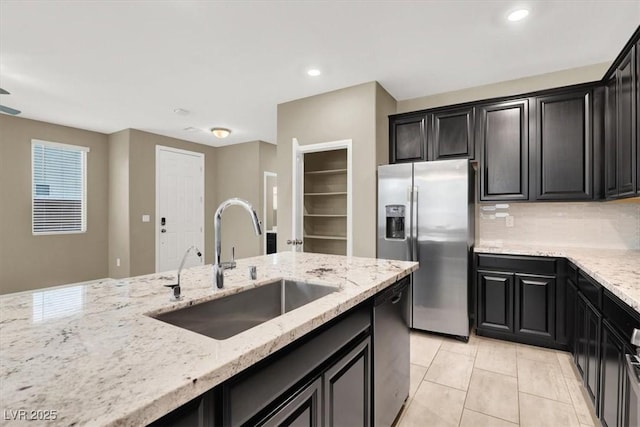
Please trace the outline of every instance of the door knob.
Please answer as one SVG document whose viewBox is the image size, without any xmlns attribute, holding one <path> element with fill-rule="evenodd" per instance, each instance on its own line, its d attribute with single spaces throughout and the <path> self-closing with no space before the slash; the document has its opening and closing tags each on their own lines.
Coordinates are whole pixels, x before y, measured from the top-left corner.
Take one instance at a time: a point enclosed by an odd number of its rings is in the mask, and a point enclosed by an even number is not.
<svg viewBox="0 0 640 427">
<path fill-rule="evenodd" d="M 161 231 L 161 233 L 166 233 L 166 229 L 162 228 Z"/>
</svg>

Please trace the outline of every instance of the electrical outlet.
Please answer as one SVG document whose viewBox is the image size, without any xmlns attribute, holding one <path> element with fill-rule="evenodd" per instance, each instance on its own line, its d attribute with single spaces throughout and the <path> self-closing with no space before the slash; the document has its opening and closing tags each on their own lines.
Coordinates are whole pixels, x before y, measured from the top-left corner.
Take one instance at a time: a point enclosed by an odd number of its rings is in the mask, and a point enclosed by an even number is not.
<svg viewBox="0 0 640 427">
<path fill-rule="evenodd" d="M 119 267 L 120 267 L 121 263 L 120 258 L 117 258 L 116 261 L 116 266 Z"/>
<path fill-rule="evenodd" d="M 506 227 L 514 227 L 514 216 L 513 216 L 510 215 L 505 217 L 505 223 Z"/>
</svg>

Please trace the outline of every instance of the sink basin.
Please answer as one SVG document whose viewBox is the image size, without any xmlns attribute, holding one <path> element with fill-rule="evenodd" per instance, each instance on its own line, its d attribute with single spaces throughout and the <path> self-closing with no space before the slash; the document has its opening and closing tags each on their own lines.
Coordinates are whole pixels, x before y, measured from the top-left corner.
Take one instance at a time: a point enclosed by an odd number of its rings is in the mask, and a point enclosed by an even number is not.
<svg viewBox="0 0 640 427">
<path fill-rule="evenodd" d="M 236 294 L 154 316 L 157 319 L 215 339 L 223 340 L 311 302 L 338 290 L 337 286 L 335 287 L 282 279 Z"/>
</svg>

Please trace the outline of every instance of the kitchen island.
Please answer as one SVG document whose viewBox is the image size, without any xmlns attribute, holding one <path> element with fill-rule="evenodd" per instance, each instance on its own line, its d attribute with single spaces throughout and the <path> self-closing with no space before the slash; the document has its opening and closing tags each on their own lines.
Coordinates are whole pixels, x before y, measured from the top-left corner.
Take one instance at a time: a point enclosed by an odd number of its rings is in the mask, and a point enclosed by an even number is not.
<svg viewBox="0 0 640 427">
<path fill-rule="evenodd" d="M 0 401 L 4 412 L 0 423 L 14 422 L 16 411 L 26 411 L 25 425 L 31 415 L 44 419 L 46 411 L 55 411 L 55 416 L 41 421 L 57 425 L 144 425 L 157 419 L 208 391 L 353 308 L 417 269 L 418 263 L 315 254 L 287 252 L 237 261 L 237 268 L 225 272 L 225 289 L 213 289 L 211 265 L 196 267 L 183 271 L 181 282 L 183 299 L 174 303 L 169 300 L 171 291 L 163 285 L 176 283 L 174 272 L 37 290 L 0 297 Z M 217 340 L 159 321 L 151 316 L 237 293 L 266 284 L 280 277 L 337 287 L 337 291 L 224 340 Z M 257 266 L 257 281 L 249 280 L 248 267 Z"/>
</svg>

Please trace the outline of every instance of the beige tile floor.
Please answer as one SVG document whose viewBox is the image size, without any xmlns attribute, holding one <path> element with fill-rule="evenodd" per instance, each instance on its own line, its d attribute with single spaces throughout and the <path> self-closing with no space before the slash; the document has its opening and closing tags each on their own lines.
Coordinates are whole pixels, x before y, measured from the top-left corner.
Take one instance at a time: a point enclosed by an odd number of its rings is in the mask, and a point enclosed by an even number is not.
<svg viewBox="0 0 640 427">
<path fill-rule="evenodd" d="M 511 427 L 515 426 L 556 427 L 594 427 L 600 425 L 594 414 L 569 353 L 480 337 L 473 334 L 467 343 L 435 335 L 413 331 L 411 335 L 411 381 L 409 398 L 397 422 L 397 427 Z"/>
</svg>

